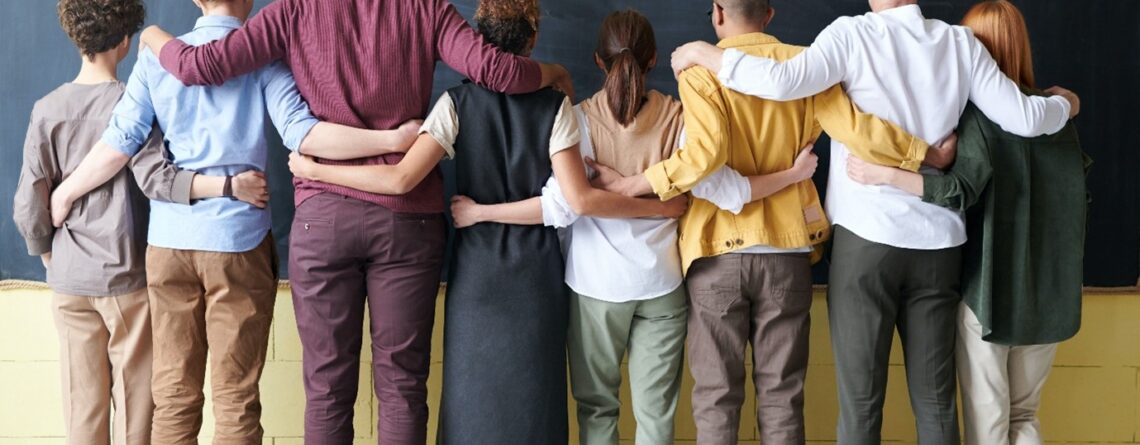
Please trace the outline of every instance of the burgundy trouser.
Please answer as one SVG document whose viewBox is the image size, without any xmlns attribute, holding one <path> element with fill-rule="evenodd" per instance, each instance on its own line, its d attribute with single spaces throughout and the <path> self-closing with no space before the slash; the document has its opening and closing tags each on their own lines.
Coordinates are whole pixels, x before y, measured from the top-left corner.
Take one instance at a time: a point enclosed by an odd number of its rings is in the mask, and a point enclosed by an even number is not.
<svg viewBox="0 0 1140 445">
<path fill-rule="evenodd" d="M 353 413 L 358 390 L 363 319 L 366 301 L 369 309 L 374 389 L 379 401 L 378 441 L 385 444 L 424 444 L 428 414 L 426 383 L 429 371 L 431 339 L 445 240 L 443 214 L 397 214 L 384 207 L 329 193 L 309 198 L 297 208 L 291 232 L 289 269 L 297 323 L 303 350 L 303 380 L 306 393 L 305 438 L 306 445 L 351 444 L 353 436 Z"/>
</svg>

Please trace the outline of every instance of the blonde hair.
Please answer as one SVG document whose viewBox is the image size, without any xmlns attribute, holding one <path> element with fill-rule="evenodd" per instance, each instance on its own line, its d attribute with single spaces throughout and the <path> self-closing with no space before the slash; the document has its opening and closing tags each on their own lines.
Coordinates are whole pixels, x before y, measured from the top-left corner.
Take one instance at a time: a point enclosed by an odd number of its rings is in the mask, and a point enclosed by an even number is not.
<svg viewBox="0 0 1140 445">
<path fill-rule="evenodd" d="M 1034 88 L 1035 84 L 1031 47 L 1027 27 L 1023 16 L 1016 6 L 1006 0 L 986 0 L 972 7 L 966 14 L 961 24 L 972 29 L 974 34 L 988 50 L 1003 73 L 1023 87 Z"/>
</svg>

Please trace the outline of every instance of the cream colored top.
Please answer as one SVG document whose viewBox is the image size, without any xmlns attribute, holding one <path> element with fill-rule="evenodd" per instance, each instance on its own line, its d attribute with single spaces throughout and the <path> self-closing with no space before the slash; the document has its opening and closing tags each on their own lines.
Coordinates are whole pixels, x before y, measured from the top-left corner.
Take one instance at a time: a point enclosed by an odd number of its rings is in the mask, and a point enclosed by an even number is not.
<svg viewBox="0 0 1140 445">
<path fill-rule="evenodd" d="M 456 153 L 454 146 L 460 130 L 460 124 L 454 103 L 449 94 L 443 94 L 437 102 L 425 120 L 420 130 L 420 134 L 428 134 L 446 150 L 446 159 L 453 159 Z M 569 98 L 565 98 L 555 118 L 549 144 L 550 156 L 579 144 L 581 139 L 578 121 Z"/>
</svg>

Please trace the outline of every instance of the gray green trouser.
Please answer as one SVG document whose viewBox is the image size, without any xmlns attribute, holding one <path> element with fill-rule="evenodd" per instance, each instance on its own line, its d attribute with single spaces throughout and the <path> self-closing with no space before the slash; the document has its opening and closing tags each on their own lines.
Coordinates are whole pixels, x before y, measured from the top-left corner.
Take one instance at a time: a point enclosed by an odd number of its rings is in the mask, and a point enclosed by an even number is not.
<svg viewBox="0 0 1140 445">
<path fill-rule="evenodd" d="M 726 254 L 696 260 L 688 271 L 687 282 L 691 303 L 688 330 L 689 367 L 694 379 L 692 402 L 698 445 L 735 445 L 738 441 L 742 405 L 746 398 L 746 347 L 751 342 L 753 368 L 752 377 L 756 391 L 756 413 L 761 442 L 766 445 L 796 445 L 805 443 L 803 390 L 808 363 L 808 346 L 812 297 L 810 262 L 808 254 Z"/>
<path fill-rule="evenodd" d="M 619 390 L 621 383 L 621 361 L 628 349 L 630 383 L 633 413 L 637 423 L 636 440 L 637 445 L 673 444 L 674 418 L 680 386 L 687 313 L 685 290 L 683 286 L 669 294 L 649 300 L 620 303 L 611 303 L 572 293 L 568 350 L 572 392 L 577 404 L 580 444 L 585 445 L 603 444 L 614 445 L 618 443 Z"/>
<path fill-rule="evenodd" d="M 880 444 L 881 438 L 882 412 L 888 374 L 888 362 L 894 331 L 898 330 L 903 348 L 908 388 L 918 434 L 918 443 L 922 445 L 960 444 L 956 404 L 955 367 L 956 325 L 960 295 L 959 291 L 960 249 L 924 250 L 903 249 L 868 241 L 837 225 L 834 232 L 828 295 L 828 307 L 832 341 L 836 364 L 840 407 L 838 445 Z"/>
</svg>

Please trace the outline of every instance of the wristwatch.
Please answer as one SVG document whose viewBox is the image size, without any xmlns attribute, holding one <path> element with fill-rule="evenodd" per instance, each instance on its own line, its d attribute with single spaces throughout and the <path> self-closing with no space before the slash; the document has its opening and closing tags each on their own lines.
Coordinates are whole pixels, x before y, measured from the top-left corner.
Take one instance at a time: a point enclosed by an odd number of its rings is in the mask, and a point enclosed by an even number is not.
<svg viewBox="0 0 1140 445">
<path fill-rule="evenodd" d="M 233 194 L 232 185 L 233 176 L 227 175 L 225 178 L 222 194 L 223 197 L 234 198 Z"/>
</svg>

